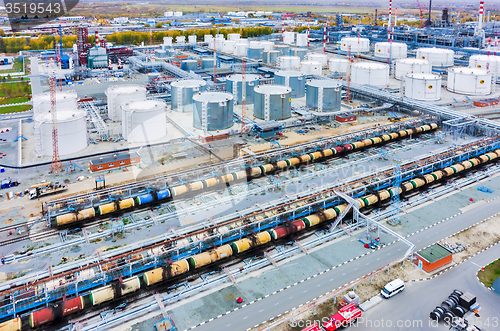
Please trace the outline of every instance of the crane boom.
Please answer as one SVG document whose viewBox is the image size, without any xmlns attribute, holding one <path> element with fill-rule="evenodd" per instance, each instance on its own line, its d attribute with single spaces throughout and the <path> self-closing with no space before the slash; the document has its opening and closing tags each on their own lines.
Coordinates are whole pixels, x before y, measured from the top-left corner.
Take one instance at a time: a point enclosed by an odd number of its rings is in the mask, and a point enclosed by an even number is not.
<svg viewBox="0 0 500 331">
<path fill-rule="evenodd" d="M 418 7 L 420 12 L 420 28 L 424 27 L 423 26 L 423 14 L 419 0 L 417 0 Z"/>
</svg>

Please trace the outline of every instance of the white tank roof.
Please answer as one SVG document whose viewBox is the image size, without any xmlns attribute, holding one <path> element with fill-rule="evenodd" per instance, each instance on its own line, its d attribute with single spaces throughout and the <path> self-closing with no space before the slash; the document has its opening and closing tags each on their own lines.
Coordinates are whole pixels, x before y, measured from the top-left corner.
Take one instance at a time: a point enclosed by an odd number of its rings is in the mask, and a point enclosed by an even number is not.
<svg viewBox="0 0 500 331">
<path fill-rule="evenodd" d="M 123 106 L 124 109 L 130 111 L 144 111 L 144 112 L 157 109 L 161 107 L 165 107 L 165 103 L 163 101 L 159 100 L 145 100 L 143 101 L 133 101 Z"/>
<path fill-rule="evenodd" d="M 404 58 L 406 59 L 401 59 L 395 60 L 399 63 L 410 64 L 428 64 L 429 62 L 428 60 L 422 59 L 410 58 Z"/>
<path fill-rule="evenodd" d="M 57 121 L 58 123 L 69 122 L 86 116 L 85 112 L 81 111 L 77 109 L 73 109 L 75 110 L 57 111 L 56 116 Z M 41 114 L 35 118 L 35 121 L 46 123 L 52 123 L 52 116 L 51 112 L 47 112 L 49 113 L 45 113 Z"/>
<path fill-rule="evenodd" d="M 193 95 L 193 100 L 196 101 L 205 102 L 203 101 L 216 103 L 219 102 L 223 102 L 233 100 L 233 95 L 229 93 L 219 92 L 202 92 L 204 93 L 200 93 Z"/>
<path fill-rule="evenodd" d="M 389 65 L 385 64 L 370 62 L 357 62 L 359 63 L 354 63 L 352 66 L 354 67 L 366 69 L 387 69 Z"/>
<path fill-rule="evenodd" d="M 487 70 L 482 69 L 478 68 L 462 67 L 454 67 L 449 69 L 449 71 L 451 71 L 455 73 L 459 73 L 469 75 L 488 75 L 488 74 Z"/>
<path fill-rule="evenodd" d="M 280 85 L 259 85 L 254 88 L 254 91 L 261 94 L 271 94 L 269 95 L 284 94 L 289 93 L 293 90 L 289 87 Z"/>
<path fill-rule="evenodd" d="M 333 88 L 339 87 L 343 84 L 339 81 L 329 80 L 315 79 L 317 80 L 312 80 L 307 83 L 307 85 L 316 87 Z"/>
<path fill-rule="evenodd" d="M 275 75 L 283 76 L 296 77 L 302 77 L 304 74 L 298 71 L 288 70 L 281 70 L 276 72 L 275 71 Z"/>
<path fill-rule="evenodd" d="M 138 90 L 138 89 L 142 89 L 145 90 L 145 87 L 140 85 L 135 85 L 131 84 L 133 85 L 113 85 L 107 88 L 106 93 L 110 92 L 117 93 L 132 93 Z"/>
<path fill-rule="evenodd" d="M 430 73 L 410 73 L 406 75 L 408 76 L 407 77 L 414 79 L 428 80 L 431 79 L 440 79 L 441 77 L 442 76 Z"/>
<path fill-rule="evenodd" d="M 416 50 L 418 51 L 432 53 L 438 54 L 447 53 L 454 53 L 454 51 L 449 49 L 439 48 L 433 47 L 431 48 L 420 48 Z"/>
<path fill-rule="evenodd" d="M 205 86 L 206 84 L 207 83 L 203 80 L 183 80 L 179 81 L 173 82 L 172 81 L 171 86 L 178 87 L 194 87 Z"/>
<path fill-rule="evenodd" d="M 234 74 L 227 77 L 227 80 L 235 81 L 239 82 L 242 81 L 242 75 L 240 74 Z M 246 74 L 245 76 L 245 80 L 248 81 L 252 81 L 259 80 L 260 78 L 260 76 L 255 74 Z"/>
</svg>

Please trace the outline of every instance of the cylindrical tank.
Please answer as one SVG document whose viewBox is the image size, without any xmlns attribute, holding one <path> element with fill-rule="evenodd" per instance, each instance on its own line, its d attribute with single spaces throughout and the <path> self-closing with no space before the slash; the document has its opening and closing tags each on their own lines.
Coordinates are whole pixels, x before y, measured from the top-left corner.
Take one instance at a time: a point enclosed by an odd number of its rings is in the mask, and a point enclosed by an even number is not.
<svg viewBox="0 0 500 331">
<path fill-rule="evenodd" d="M 208 43 L 210 45 L 211 42 L 213 38 L 214 37 L 210 34 L 206 34 L 208 35 L 204 35 L 204 43 Z"/>
<path fill-rule="evenodd" d="M 395 61 L 395 72 L 394 77 L 401 80 L 404 79 L 407 74 L 415 73 L 426 74 L 430 74 L 432 70 L 432 65 L 428 60 L 420 59 L 407 58 L 405 59 L 400 59 Z"/>
<path fill-rule="evenodd" d="M 310 109 L 322 112 L 330 112 L 340 110 L 341 106 L 341 83 L 337 81 L 329 80 L 312 80 L 306 84 L 307 88 L 306 97 L 306 106 Z"/>
<path fill-rule="evenodd" d="M 124 280 L 120 283 L 105 286 L 91 291 L 89 296 L 91 304 L 95 306 L 105 302 L 110 301 L 114 299 L 119 298 L 127 294 L 132 293 L 140 289 L 140 281 L 137 275 Z"/>
<path fill-rule="evenodd" d="M 226 92 L 231 93 L 233 96 L 238 105 L 242 103 L 242 74 L 235 74 L 227 77 L 226 82 Z M 259 85 L 259 76 L 254 74 L 245 74 L 246 86 L 246 104 L 253 104 L 254 100 L 254 87 Z"/>
<path fill-rule="evenodd" d="M 296 39 L 296 45 L 299 47 L 303 47 L 307 46 L 307 36 L 304 32 L 303 34 L 297 34 Z"/>
<path fill-rule="evenodd" d="M 230 40 L 239 40 L 241 37 L 239 33 L 230 33 L 228 34 L 227 35 L 227 39 Z"/>
<path fill-rule="evenodd" d="M 300 68 L 300 58 L 297 56 L 281 56 L 279 57 L 278 58 L 278 66 L 281 68 L 291 70 L 296 70 Z"/>
<path fill-rule="evenodd" d="M 362 85 L 366 84 L 378 87 L 386 87 L 389 82 L 389 66 L 386 64 L 367 62 L 360 62 L 352 64 L 351 69 L 351 79 L 352 83 Z"/>
<path fill-rule="evenodd" d="M 193 107 L 192 105 L 193 103 L 192 99 L 195 94 L 206 90 L 206 82 L 203 80 L 180 80 L 182 81 L 171 82 L 171 104 L 172 110 L 183 112 L 192 111 Z"/>
<path fill-rule="evenodd" d="M 213 69 L 214 65 L 214 59 L 209 57 L 205 58 L 202 58 L 201 61 L 201 69 Z"/>
<path fill-rule="evenodd" d="M 264 48 L 264 52 L 265 51 L 273 50 L 274 48 L 274 42 L 268 41 L 261 41 L 259 44 L 259 46 Z"/>
<path fill-rule="evenodd" d="M 267 121 L 272 120 L 279 120 L 291 117 L 291 88 L 289 87 L 277 85 L 261 85 L 254 88 L 255 93 L 254 110 L 254 116 Z"/>
<path fill-rule="evenodd" d="M 163 59 L 167 57 L 167 52 L 164 50 L 155 50 L 155 57 L 159 59 Z"/>
<path fill-rule="evenodd" d="M 292 49 L 292 55 L 295 56 L 299 57 L 301 61 L 305 59 L 307 55 L 307 49 L 301 48 L 296 48 Z"/>
<path fill-rule="evenodd" d="M 58 91 L 56 94 L 56 108 L 59 113 L 59 111 L 72 110 L 78 108 L 77 99 L 77 93 L 74 91 Z M 32 99 L 33 105 L 33 116 L 35 117 L 41 114 L 49 112 L 51 110 L 51 106 L 50 93 L 45 93 L 35 94 Z"/>
<path fill-rule="evenodd" d="M 395 42 L 376 42 L 374 49 L 374 56 L 381 58 L 389 58 L 396 59 L 407 58 L 407 45 L 403 43 Z"/>
<path fill-rule="evenodd" d="M 309 53 L 311 54 L 307 54 L 307 59 L 310 61 L 316 61 L 321 63 L 323 67 L 326 67 L 328 63 L 328 58 L 326 54 L 314 53 Z"/>
<path fill-rule="evenodd" d="M 120 199 L 119 204 L 120 210 L 122 210 L 134 207 L 135 203 L 133 198 L 129 198 L 121 200 Z"/>
<path fill-rule="evenodd" d="M 484 69 L 491 73 L 495 77 L 500 77 L 500 56 L 490 55 L 472 55 L 469 59 L 469 67 L 473 68 Z"/>
<path fill-rule="evenodd" d="M 260 41 L 256 41 L 254 40 L 249 42 L 249 47 L 253 48 L 261 46 L 260 45 Z"/>
<path fill-rule="evenodd" d="M 171 37 L 163 37 L 163 41 L 165 46 L 172 46 L 173 40 L 173 38 Z"/>
<path fill-rule="evenodd" d="M 288 86 L 292 89 L 291 94 L 291 98 L 299 98 L 304 97 L 305 93 L 305 80 L 304 76 L 301 72 L 295 71 L 276 71 L 274 78 L 274 83 L 278 85 Z"/>
<path fill-rule="evenodd" d="M 108 87 L 105 93 L 106 93 L 108 106 L 108 116 L 111 120 L 116 121 L 121 121 L 121 114 L 122 116 L 121 106 L 132 101 L 141 101 L 146 100 L 146 88 L 142 86 L 136 85 L 113 85 Z"/>
<path fill-rule="evenodd" d="M 417 73 L 413 73 L 411 74 L 407 74 L 405 80 L 405 95 L 406 97 L 418 100 L 439 100 L 441 96 L 441 76 L 429 73 L 425 74 Z"/>
<path fill-rule="evenodd" d="M 87 139 L 87 126 L 86 113 L 76 108 L 63 111 L 57 111 L 56 115 L 58 136 L 58 145 L 59 155 L 64 155 L 73 154 L 81 151 L 88 146 Z M 52 125 L 52 117 L 51 113 L 42 113 L 35 117 L 34 124 L 34 138 L 39 141 L 35 150 L 36 154 L 42 156 L 50 156 L 53 154 Z"/>
<path fill-rule="evenodd" d="M 233 123 L 233 95 L 221 92 L 206 92 L 202 93 L 199 93 L 193 96 L 193 127 L 206 131 L 214 131 L 226 129 L 231 127 Z"/>
<path fill-rule="evenodd" d="M 290 56 L 290 47 L 289 45 L 277 44 L 279 45 L 275 45 L 274 49 L 279 51 L 281 52 L 281 56 Z"/>
<path fill-rule="evenodd" d="M 245 251 L 251 248 L 259 246 L 267 243 L 271 241 L 271 236 L 268 231 L 264 231 L 250 237 L 244 238 L 234 242 L 230 245 L 235 253 L 240 253 Z"/>
<path fill-rule="evenodd" d="M 195 269 L 200 268 L 207 265 L 228 257 L 232 255 L 233 253 L 230 245 L 224 245 L 217 248 L 194 256 L 189 259 L 190 265 Z"/>
<path fill-rule="evenodd" d="M 110 202 L 112 203 L 109 203 L 98 206 L 98 211 L 99 215 L 103 215 L 115 212 L 116 210 L 117 212 L 117 206 L 115 202 Z"/>
<path fill-rule="evenodd" d="M 168 189 L 163 190 L 157 191 L 157 196 L 158 200 L 166 199 L 170 197 L 170 190 Z"/>
<path fill-rule="evenodd" d="M 198 69 L 198 61 L 194 60 L 186 60 L 181 63 L 181 68 L 185 71 L 194 71 Z"/>
<path fill-rule="evenodd" d="M 491 89 L 492 75 L 484 69 L 461 67 L 456 67 L 448 69 L 447 89 L 452 92 L 460 94 L 471 95 L 487 95 L 491 93 Z"/>
<path fill-rule="evenodd" d="M 130 143 L 146 142 L 149 143 L 157 140 L 166 135 L 166 106 L 165 102 L 159 99 L 154 100 L 134 101 L 122 106 L 122 137 Z"/>
<path fill-rule="evenodd" d="M 247 52 L 248 44 L 239 42 L 234 45 L 233 54 L 236 56 L 247 56 Z"/>
<path fill-rule="evenodd" d="M 233 40 L 227 40 L 223 42 L 222 48 L 222 52 L 229 53 L 229 54 L 233 54 L 234 52 L 234 46 L 236 45 L 237 41 Z"/>
<path fill-rule="evenodd" d="M 280 51 L 276 50 L 265 50 L 264 52 L 263 50 L 262 57 L 263 63 L 267 64 L 276 65 L 278 57 L 281 54 Z"/>
<path fill-rule="evenodd" d="M 179 44 L 184 44 L 186 43 L 186 39 L 185 36 L 177 36 L 176 39 L 176 43 Z"/>
<path fill-rule="evenodd" d="M 283 43 L 288 45 L 296 43 L 295 42 L 295 37 L 296 33 L 292 31 L 286 31 L 284 32 L 283 33 Z"/>
<path fill-rule="evenodd" d="M 349 61 L 347 59 L 339 58 L 330 58 L 328 62 L 329 62 L 329 71 L 333 72 L 346 73 L 347 71 Z"/>
<path fill-rule="evenodd" d="M 189 264 L 187 260 L 182 260 L 175 262 L 170 265 L 165 266 L 149 271 L 145 272 L 143 275 L 144 282 L 146 286 L 150 286 L 166 280 L 189 271 Z"/>
<path fill-rule="evenodd" d="M 345 37 L 341 39 L 340 46 L 341 51 L 345 52 L 349 52 L 349 46 L 350 48 L 351 53 L 356 53 L 360 52 L 360 53 L 369 51 L 369 43 L 370 45 L 369 39 L 365 38 L 351 37 Z"/>
<path fill-rule="evenodd" d="M 197 39 L 196 35 L 189 35 L 188 38 L 188 43 L 191 44 L 196 44 L 197 40 Z"/>
<path fill-rule="evenodd" d="M 59 319 L 68 315 L 82 311 L 84 308 L 84 299 L 82 296 L 78 296 L 78 297 L 70 299 L 65 302 L 61 303 L 62 307 L 60 309 L 58 306 L 45 308 L 34 312 L 30 314 L 29 319 L 29 325 L 33 328 L 37 328 L 45 324 L 52 322 L 56 319 Z"/>
<path fill-rule="evenodd" d="M 153 202 L 154 200 L 153 195 L 150 193 L 142 195 L 136 197 L 136 203 L 138 206 Z"/>
<path fill-rule="evenodd" d="M 18 318 L 13 319 L 0 323 L 0 331 L 21 331 L 22 327 L 22 322 L 20 317 L 16 317 Z"/>
<path fill-rule="evenodd" d="M 454 51 L 450 49 L 437 48 L 433 47 L 434 48 L 421 48 L 417 49 L 416 56 L 417 59 L 424 59 L 429 61 L 433 67 L 450 67 L 454 65 Z"/>
<path fill-rule="evenodd" d="M 320 62 L 316 61 L 302 61 L 301 63 L 300 72 L 304 74 L 305 75 L 321 75 L 322 73 L 322 65 Z"/>
<path fill-rule="evenodd" d="M 262 58 L 262 53 L 264 50 L 264 48 L 260 46 L 255 47 L 251 47 L 251 46 L 247 48 L 247 56 L 249 59 L 253 59 L 258 60 Z"/>
<path fill-rule="evenodd" d="M 281 238 L 285 237 L 291 234 L 301 231 L 306 228 L 306 226 L 303 220 L 297 220 L 286 224 L 282 226 L 277 227 L 269 231 L 273 240 L 277 240 Z"/>
</svg>

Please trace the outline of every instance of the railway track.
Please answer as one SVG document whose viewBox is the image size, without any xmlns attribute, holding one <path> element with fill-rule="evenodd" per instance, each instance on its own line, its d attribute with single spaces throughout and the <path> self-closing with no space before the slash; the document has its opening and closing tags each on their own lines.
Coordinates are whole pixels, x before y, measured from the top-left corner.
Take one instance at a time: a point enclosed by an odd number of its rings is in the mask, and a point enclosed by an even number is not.
<svg viewBox="0 0 500 331">
<path fill-rule="evenodd" d="M 36 233 L 32 235 L 26 234 L 28 235 L 19 236 L 13 235 L 14 237 L 13 238 L 2 241 L 0 241 L 0 246 L 5 246 L 24 241 L 25 240 L 32 240 L 32 241 L 44 239 L 59 234 L 59 230 L 47 229 L 37 233 Z"/>
</svg>

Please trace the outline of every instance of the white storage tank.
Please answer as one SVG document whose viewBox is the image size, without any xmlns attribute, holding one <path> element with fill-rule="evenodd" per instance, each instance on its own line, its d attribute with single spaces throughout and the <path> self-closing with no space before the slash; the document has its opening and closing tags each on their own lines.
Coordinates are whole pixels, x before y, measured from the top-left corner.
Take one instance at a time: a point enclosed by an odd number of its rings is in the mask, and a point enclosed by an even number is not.
<svg viewBox="0 0 500 331">
<path fill-rule="evenodd" d="M 206 90 L 206 82 L 203 80 L 180 80 L 182 81 L 171 82 L 171 106 L 172 110 L 181 112 L 185 112 L 192 111 L 192 100 L 193 96 L 199 92 Z"/>
<path fill-rule="evenodd" d="M 227 77 L 226 82 L 226 92 L 233 94 L 234 100 L 238 105 L 242 103 L 242 74 L 234 74 Z M 254 87 L 259 85 L 260 76 L 255 74 L 245 74 L 246 88 L 246 104 L 253 104 L 254 100 Z"/>
<path fill-rule="evenodd" d="M 447 89 L 454 93 L 469 95 L 487 95 L 491 93 L 492 74 L 483 69 L 463 67 L 455 67 L 448 69 Z"/>
<path fill-rule="evenodd" d="M 77 102 L 77 94 L 74 90 L 68 91 L 56 92 L 56 107 L 57 111 L 72 110 L 78 107 Z M 33 103 L 33 116 L 35 117 L 39 114 L 46 113 L 51 110 L 50 92 L 34 94 L 32 101 Z"/>
<path fill-rule="evenodd" d="M 329 112 L 336 111 L 340 110 L 341 106 L 341 82 L 332 80 L 312 80 L 306 84 L 307 88 L 306 95 L 306 106 L 310 109 L 320 112 Z"/>
<path fill-rule="evenodd" d="M 326 67 L 328 63 L 328 57 L 326 54 L 314 53 L 310 53 L 312 54 L 307 54 L 307 59 L 310 61 L 314 61 L 319 62 L 321 63 L 323 67 Z"/>
<path fill-rule="evenodd" d="M 259 47 L 263 47 L 264 49 L 264 51 L 269 51 L 274 49 L 274 42 L 268 41 L 261 41 L 259 45 Z"/>
<path fill-rule="evenodd" d="M 179 44 L 184 44 L 186 43 L 186 39 L 185 36 L 177 36 L 176 39 L 176 43 Z"/>
<path fill-rule="evenodd" d="M 289 87 L 278 85 L 260 85 L 254 88 L 255 95 L 254 108 L 254 116 L 265 121 L 286 119 L 291 117 L 291 88 Z"/>
<path fill-rule="evenodd" d="M 278 65 L 280 68 L 292 70 L 296 70 L 300 68 L 300 57 L 296 56 L 280 56 L 278 59 Z"/>
<path fill-rule="evenodd" d="M 493 77 L 500 77 L 500 56 L 490 55 L 472 55 L 469 60 L 469 67 L 474 68 L 484 69 L 492 73 Z"/>
<path fill-rule="evenodd" d="M 197 37 L 194 35 L 189 35 L 188 38 L 188 43 L 191 44 L 196 44 L 197 41 Z"/>
<path fill-rule="evenodd" d="M 264 50 L 264 48 L 260 46 L 256 47 L 249 46 L 247 50 L 247 57 L 250 59 L 258 60 L 262 58 L 262 54 Z"/>
<path fill-rule="evenodd" d="M 376 42 L 374 49 L 374 56 L 381 58 L 389 58 L 396 59 L 407 58 L 407 45 L 403 43 L 395 42 Z"/>
<path fill-rule="evenodd" d="M 350 48 L 351 53 L 358 53 L 368 52 L 370 43 L 369 39 L 365 38 L 351 37 L 345 37 L 341 39 L 340 46 L 341 51 L 345 52 L 349 52 L 349 46 Z"/>
<path fill-rule="evenodd" d="M 236 56 L 245 56 L 247 55 L 247 51 L 248 45 L 244 43 L 236 43 L 233 48 L 233 54 Z"/>
<path fill-rule="evenodd" d="M 122 116 L 121 106 L 132 101 L 139 101 L 146 100 L 146 88 L 142 86 L 138 85 L 111 85 L 106 91 L 107 100 L 108 106 L 108 117 L 113 121 L 122 121 L 121 114 Z"/>
<path fill-rule="evenodd" d="M 283 43 L 286 44 L 290 45 L 295 43 L 295 34 L 297 33 L 289 31 L 285 31 L 283 34 Z"/>
<path fill-rule="evenodd" d="M 305 80 L 304 76 L 301 72 L 297 71 L 276 71 L 274 78 L 274 84 L 286 86 L 291 88 L 291 98 L 300 98 L 305 96 Z"/>
<path fill-rule="evenodd" d="M 216 131 L 230 128 L 233 124 L 233 97 L 230 93 L 216 92 L 204 92 L 193 95 L 193 127 L 206 131 Z"/>
<path fill-rule="evenodd" d="M 440 67 L 450 67 L 454 65 L 454 51 L 449 49 L 438 48 L 432 47 L 434 48 L 421 48 L 417 49 L 416 56 L 417 59 L 421 59 L 428 60 L 432 66 L 437 68 Z"/>
<path fill-rule="evenodd" d="M 227 40 L 223 42 L 222 48 L 222 52 L 229 53 L 229 54 L 233 54 L 234 50 L 234 46 L 236 45 L 237 41 L 231 40 Z"/>
<path fill-rule="evenodd" d="M 208 35 L 204 35 L 204 43 L 208 43 L 210 47 L 211 43 L 212 45 L 213 36 L 209 34 Z"/>
<path fill-rule="evenodd" d="M 395 61 L 395 72 L 394 77 L 399 80 L 403 80 L 407 74 L 414 73 L 421 73 L 426 74 L 431 73 L 432 69 L 431 63 L 427 60 L 421 59 L 408 58 L 404 59 L 400 59 Z"/>
<path fill-rule="evenodd" d="M 315 61 L 302 61 L 301 64 L 300 72 L 306 75 L 321 75 L 322 73 L 322 66 L 321 62 Z"/>
<path fill-rule="evenodd" d="M 301 61 L 305 59 L 307 55 L 307 49 L 303 48 L 295 48 L 291 50 L 292 55 L 294 56 L 298 56 L 301 60 Z"/>
<path fill-rule="evenodd" d="M 86 113 L 75 108 L 71 110 L 57 111 L 58 150 L 60 155 L 64 155 L 73 154 L 79 152 L 87 147 L 87 128 Z M 52 114 L 49 112 L 35 116 L 34 123 L 35 151 L 38 156 L 52 156 L 53 151 L 52 134 Z"/>
<path fill-rule="evenodd" d="M 299 47 L 306 47 L 307 45 L 307 35 L 305 34 L 297 34 L 296 39 L 296 45 Z"/>
<path fill-rule="evenodd" d="M 342 73 L 346 73 L 348 68 L 348 63 L 350 62 L 346 59 L 340 58 L 330 58 L 329 61 L 329 71 L 334 72 Z"/>
<path fill-rule="evenodd" d="M 236 41 L 240 39 L 240 34 L 236 33 L 231 33 L 227 34 L 227 39 L 229 40 Z"/>
<path fill-rule="evenodd" d="M 274 49 L 280 51 L 282 56 L 291 56 L 290 45 L 282 44 L 277 44 L 279 45 L 275 45 Z"/>
<path fill-rule="evenodd" d="M 122 106 L 122 137 L 130 143 L 147 143 L 158 140 L 166 135 L 166 105 L 164 101 L 160 100 L 147 100 L 143 101 L 133 101 Z"/>
<path fill-rule="evenodd" d="M 435 101 L 441 99 L 441 76 L 436 74 L 428 73 L 410 73 L 405 76 L 405 96 L 413 99 L 425 101 Z"/>
<path fill-rule="evenodd" d="M 249 47 L 254 48 L 260 47 L 260 41 L 250 41 L 249 43 Z"/>
<path fill-rule="evenodd" d="M 165 47 L 166 46 L 172 46 L 173 38 L 171 37 L 164 37 L 163 39 Z"/>
<path fill-rule="evenodd" d="M 387 87 L 389 80 L 389 66 L 386 64 L 367 62 L 360 62 L 352 64 L 351 69 L 351 79 L 352 83 L 362 85 L 366 84 L 378 87 Z"/>
</svg>

